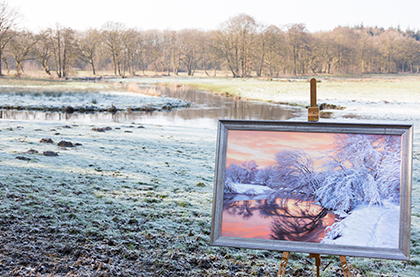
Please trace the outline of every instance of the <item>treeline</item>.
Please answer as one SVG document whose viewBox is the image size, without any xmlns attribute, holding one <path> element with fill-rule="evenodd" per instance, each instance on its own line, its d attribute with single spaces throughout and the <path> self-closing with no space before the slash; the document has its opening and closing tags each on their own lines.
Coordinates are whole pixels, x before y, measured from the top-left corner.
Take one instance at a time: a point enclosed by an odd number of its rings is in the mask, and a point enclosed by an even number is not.
<svg viewBox="0 0 420 277">
<path fill-rule="evenodd" d="M 46 74 L 62 78 L 72 75 L 75 69 L 91 70 L 94 76 L 98 70 L 112 70 L 114 74 L 122 76 L 144 74 L 145 71 L 175 75 L 183 71 L 192 76 L 199 70 L 210 76 L 215 76 L 218 70 L 228 70 L 233 77 L 297 75 L 312 74 L 363 73 L 397 73 L 402 72 L 419 73 L 420 65 L 420 31 L 409 30 L 403 31 L 398 28 L 390 28 L 366 27 L 362 25 L 351 27 L 338 27 L 331 31 L 310 33 L 304 24 L 290 24 L 283 27 L 258 23 L 252 16 L 240 14 L 221 23 L 218 29 L 207 31 L 193 29 L 175 30 L 141 30 L 127 27 L 120 23 L 108 22 L 99 29 L 91 29 L 79 31 L 60 25 L 36 32 L 19 28 L 14 19 L 5 20 L 5 13 L 0 11 L 0 21 L 11 24 L 0 24 L 0 74 L 14 70 L 16 76 L 20 76 L 24 71 L 23 65 L 25 61 L 36 61 Z"/>
</svg>

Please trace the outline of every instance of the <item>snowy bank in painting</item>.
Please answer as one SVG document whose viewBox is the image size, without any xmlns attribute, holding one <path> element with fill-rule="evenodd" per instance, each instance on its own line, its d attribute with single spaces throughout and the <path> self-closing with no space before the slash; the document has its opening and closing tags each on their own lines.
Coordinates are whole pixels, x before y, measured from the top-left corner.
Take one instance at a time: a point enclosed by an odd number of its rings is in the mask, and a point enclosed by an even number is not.
<svg viewBox="0 0 420 277">
<path fill-rule="evenodd" d="M 373 247 L 398 248 L 399 232 L 399 206 L 393 203 L 389 203 L 382 205 L 361 205 L 354 209 L 346 218 L 339 222 L 334 223 L 331 227 L 327 229 L 326 236 L 321 243 L 332 244 Z"/>
<path fill-rule="evenodd" d="M 265 186 L 249 184 L 234 183 L 226 182 L 225 187 L 225 193 L 241 194 L 252 195 L 267 195 L 273 191 L 271 188 Z"/>
</svg>

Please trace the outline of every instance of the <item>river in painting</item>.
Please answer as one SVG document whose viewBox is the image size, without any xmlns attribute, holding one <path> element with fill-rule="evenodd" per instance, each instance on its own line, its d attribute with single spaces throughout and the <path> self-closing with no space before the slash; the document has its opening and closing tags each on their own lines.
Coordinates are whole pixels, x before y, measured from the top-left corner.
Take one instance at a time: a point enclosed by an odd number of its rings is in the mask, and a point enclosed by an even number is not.
<svg viewBox="0 0 420 277">
<path fill-rule="evenodd" d="M 333 213 L 312 202 L 306 201 L 297 201 L 293 199 L 284 199 L 278 198 L 273 201 L 264 199 L 260 196 L 253 197 L 249 197 L 249 195 L 225 194 L 223 207 L 222 232 L 222 236 L 231 237 L 265 239 L 295 241 L 320 243 L 324 237 L 324 233 L 327 227 L 332 225 L 337 219 Z"/>
</svg>

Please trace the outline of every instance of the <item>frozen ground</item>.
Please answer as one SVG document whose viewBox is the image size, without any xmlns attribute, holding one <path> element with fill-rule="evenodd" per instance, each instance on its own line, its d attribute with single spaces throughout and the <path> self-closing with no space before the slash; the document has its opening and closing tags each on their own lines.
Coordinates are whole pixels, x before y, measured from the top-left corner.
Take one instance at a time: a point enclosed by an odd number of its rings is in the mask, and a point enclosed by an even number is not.
<svg viewBox="0 0 420 277">
<path fill-rule="evenodd" d="M 85 125 L 74 124 L 66 125 L 53 122 L 2 121 L 0 123 L 0 215 L 0 276 L 29 273 L 27 274 L 68 273 L 91 277 L 98 268 L 85 267 L 86 259 L 93 261 L 103 268 L 99 271 L 109 275 L 139 276 L 138 271 L 148 276 L 169 276 L 165 270 L 177 271 L 176 266 L 195 273 L 192 266 L 169 264 L 154 265 L 154 261 L 161 255 L 177 256 L 179 251 L 184 252 L 188 249 L 193 253 L 201 247 L 201 252 L 191 256 L 199 260 L 207 247 L 210 228 L 214 156 L 215 130 L 178 127 L 131 124 Z M 75 147 L 61 147 L 57 145 L 62 141 L 71 142 Z M 55 152 L 59 156 L 45 156 L 46 151 Z M 52 268 L 58 264 L 54 259 L 59 259 L 60 271 Z M 43 143 L 41 139 L 51 139 L 53 143 Z M 163 274 L 157 274 L 161 266 Z"/>
<path fill-rule="evenodd" d="M 0 81 L 0 107 L 4 109 L 9 108 L 24 110 L 61 110 L 66 107 L 70 106 L 78 110 L 82 109 L 92 111 L 105 111 L 114 107 L 118 110 L 160 110 L 164 109 L 168 110 L 179 107 L 188 107 L 189 103 L 185 101 L 178 99 L 166 97 L 158 97 L 134 92 L 123 89 L 119 83 L 112 84 L 108 83 L 70 82 L 30 79 L 15 80 L 11 79 L 6 79 Z"/>
<path fill-rule="evenodd" d="M 137 276 L 276 276 L 282 253 L 253 250 L 209 247 L 216 135 L 214 128 L 143 124 L 138 122 L 100 124 L 94 125 L 75 123 L 13 121 L 0 119 L 0 276 L 49 276 Z M 344 111 L 333 111 L 334 117 L 322 121 L 381 122 L 414 122 L 413 174 L 411 242 L 411 260 L 407 262 L 375 259 L 349 258 L 353 273 L 362 276 L 417 276 L 420 269 L 420 132 L 419 91 L 409 92 L 402 89 L 393 95 L 380 89 L 371 96 L 362 91 L 354 90 L 345 92 L 348 96 L 328 96 L 328 101 L 346 106 Z M 313 274 L 314 266 L 306 254 L 294 253 L 287 268 L 287 276 L 301 276 Z M 254 93 L 261 98 L 270 98 L 274 101 L 288 102 L 295 98 L 303 103 L 307 96 L 302 90 L 284 93 L 284 98 L 275 98 L 261 88 Z M 323 257 L 324 276 L 342 276 L 338 257 Z M 62 141 L 82 144 L 77 146 L 63 148 L 57 145 Z M 45 151 L 57 152 L 58 156 L 44 156 Z M 54 143 L 40 143 L 42 138 L 51 138 Z M 244 91 L 251 91 L 253 86 L 241 86 Z M 345 117 L 352 112 L 356 118 Z M 110 126 L 108 131 L 97 131 Z M 307 120 L 303 117 L 294 120 Z"/>
<path fill-rule="evenodd" d="M 94 111 L 107 110 L 113 107 L 119 110 L 126 110 L 130 109 L 135 110 L 146 109 L 155 110 L 168 109 L 168 107 L 188 107 L 188 102 L 172 98 L 151 96 L 133 92 L 109 91 L 102 91 L 100 92 L 54 92 L 18 93 L 12 92 L 4 93 L 0 93 L 0 102 L 2 106 L 17 107 L 28 110 L 34 109 L 39 110 L 50 110 L 57 107 L 61 109 L 70 106 L 74 108 L 80 108 L 80 107 L 93 109 Z"/>
</svg>

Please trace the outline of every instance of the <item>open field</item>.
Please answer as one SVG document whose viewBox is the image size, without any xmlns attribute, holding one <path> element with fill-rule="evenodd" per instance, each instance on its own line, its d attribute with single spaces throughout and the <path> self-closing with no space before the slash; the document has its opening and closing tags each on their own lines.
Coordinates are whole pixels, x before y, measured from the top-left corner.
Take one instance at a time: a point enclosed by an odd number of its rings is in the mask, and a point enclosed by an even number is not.
<svg viewBox="0 0 420 277">
<path fill-rule="evenodd" d="M 138 122 L 99 124 L 94 125 L 75 123 L 12 121 L 0 120 L 0 276 L 276 276 L 282 253 L 266 251 L 209 247 L 209 242 L 213 187 L 216 129 L 204 127 L 160 126 Z M 345 110 L 332 110 L 334 116 L 328 121 L 401 122 L 415 124 L 412 203 L 411 258 L 409 262 L 359 258 L 348 258 L 355 276 L 417 276 L 420 266 L 420 145 L 419 78 L 403 76 L 399 81 L 392 79 L 378 80 L 321 80 L 318 89 L 320 101 L 345 106 Z M 158 78 L 144 77 L 125 81 L 143 83 L 177 83 L 210 90 L 219 86 L 220 91 L 249 98 L 305 105 L 309 94 L 309 82 L 299 80 L 291 82 L 248 79 L 166 77 Z M 286 272 L 286 276 L 310 276 L 315 270 L 314 261 L 305 254 L 293 253 Z M 338 257 L 322 257 L 322 276 L 342 276 Z M 106 84 L 89 84 L 89 91 Z M 59 156 L 46 156 L 47 151 L 55 152 Z M 50 137 L 52 143 L 40 142 Z M 60 141 L 71 142 L 73 146 L 66 145 Z M 354 118 L 348 119 L 348 114 L 354 114 Z M 12 79 L 7 85 L 15 86 Z M 1 79 L 0 87 L 6 83 Z M 43 90 L 42 79 L 39 86 Z M 307 120 L 303 117 L 296 120 Z"/>
<path fill-rule="evenodd" d="M 208 91 L 221 94 L 227 94 L 231 96 L 239 96 L 246 99 L 250 99 L 304 105 L 309 105 L 309 83 L 310 77 L 302 78 L 265 79 L 249 78 L 222 78 L 196 77 L 166 77 L 156 78 L 142 77 L 140 78 L 127 78 L 123 82 L 133 82 L 153 84 L 171 85 L 178 84 L 193 86 L 200 90 Z M 363 78 L 357 77 L 351 78 L 314 76 L 319 81 L 317 85 L 318 91 L 318 102 L 326 101 L 333 102 L 356 101 L 367 101 L 378 102 L 385 101 L 392 102 L 404 100 L 409 101 L 420 101 L 420 96 L 417 92 L 420 84 L 420 76 L 416 75 L 375 75 Z"/>
<path fill-rule="evenodd" d="M 333 119 L 345 118 L 375 120 L 375 118 L 384 119 L 390 121 L 400 120 L 404 121 L 420 119 L 420 112 L 418 108 L 420 104 L 420 75 L 370 75 L 345 78 L 341 76 L 325 77 L 317 77 L 317 92 L 318 104 L 326 103 L 342 109 L 336 109 L 323 111 L 332 114 Z M 246 79 L 218 78 L 164 77 L 158 78 L 143 77 L 125 79 L 121 82 L 144 84 L 157 84 L 171 86 L 191 86 L 197 89 L 244 99 L 248 99 L 295 105 L 303 107 L 309 106 L 309 78 L 295 78 L 270 81 L 253 78 Z"/>
</svg>

